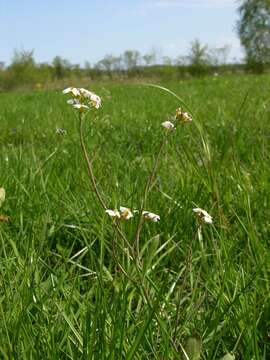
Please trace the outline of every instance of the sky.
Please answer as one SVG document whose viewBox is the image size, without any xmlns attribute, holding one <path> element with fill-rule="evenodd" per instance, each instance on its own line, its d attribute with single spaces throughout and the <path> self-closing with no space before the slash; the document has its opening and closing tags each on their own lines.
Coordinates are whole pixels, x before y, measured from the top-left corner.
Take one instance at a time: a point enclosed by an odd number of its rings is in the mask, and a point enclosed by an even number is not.
<svg viewBox="0 0 270 360">
<path fill-rule="evenodd" d="M 15 50 L 34 50 L 34 57 L 37 62 L 50 62 L 57 55 L 69 60 L 73 64 L 83 64 L 87 60 L 93 65 L 107 54 L 119 55 L 126 50 L 138 50 L 143 54 L 148 53 L 155 50 L 160 57 L 167 56 L 174 58 L 180 55 L 187 55 L 191 42 L 196 38 L 212 47 L 231 45 L 230 58 L 240 60 L 243 56 L 235 28 L 238 17 L 236 0 L 74 0 L 0 0 L 0 31 L 1 35 L 0 60 L 9 63 Z"/>
</svg>

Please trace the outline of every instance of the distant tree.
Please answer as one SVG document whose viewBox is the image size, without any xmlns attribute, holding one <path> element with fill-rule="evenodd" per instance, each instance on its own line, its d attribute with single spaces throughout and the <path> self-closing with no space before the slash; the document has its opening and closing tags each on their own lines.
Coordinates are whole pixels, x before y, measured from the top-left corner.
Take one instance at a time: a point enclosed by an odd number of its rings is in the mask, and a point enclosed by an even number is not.
<svg viewBox="0 0 270 360">
<path fill-rule="evenodd" d="M 26 66 L 30 66 L 30 67 L 35 65 L 34 56 L 33 57 L 34 51 L 32 50 L 23 50 L 21 51 L 15 50 L 11 61 L 11 66 L 22 66 L 22 67 Z"/>
<path fill-rule="evenodd" d="M 238 10 L 240 15 L 240 20 L 238 21 L 237 28 L 241 43 L 245 51 L 247 64 L 255 70 L 259 72 L 263 71 L 265 65 L 270 63 L 270 0 L 240 0 L 240 5 Z"/>
<path fill-rule="evenodd" d="M 84 67 L 85 73 L 86 76 L 90 76 L 90 78 L 93 74 L 93 72 L 91 64 L 89 61 L 85 61 Z"/>
<path fill-rule="evenodd" d="M 71 65 L 68 60 L 64 59 L 59 56 L 57 56 L 53 59 L 52 64 L 54 72 L 54 75 L 57 79 L 61 79 L 65 77 L 70 70 L 71 69 Z"/>
<path fill-rule="evenodd" d="M 142 60 L 143 60 L 145 66 L 150 66 L 155 64 L 156 62 L 156 55 L 155 51 L 151 51 L 151 52 L 142 56 Z"/>
<path fill-rule="evenodd" d="M 196 39 L 191 42 L 191 46 L 190 51 L 188 56 L 189 58 L 190 64 L 196 66 L 202 66 L 208 63 L 209 61 L 208 46 L 203 44 L 197 39 Z"/>
<path fill-rule="evenodd" d="M 207 67 L 210 63 L 210 58 L 208 50 L 208 46 L 203 44 L 197 39 L 195 39 L 195 40 L 191 42 L 191 46 L 188 58 L 190 64 L 190 68 L 192 75 L 203 75 L 206 71 Z"/>
<path fill-rule="evenodd" d="M 135 68 L 139 65 L 141 58 L 140 52 L 136 50 L 128 50 L 123 53 L 122 58 L 123 62 L 125 66 L 126 70 L 130 70 Z"/>
<path fill-rule="evenodd" d="M 120 70 L 122 65 L 121 64 L 121 58 L 110 54 L 108 54 L 101 60 L 97 63 L 95 67 L 100 70 L 103 70 L 109 72 Z"/>
<path fill-rule="evenodd" d="M 164 65 L 171 66 L 173 64 L 173 60 L 168 56 L 163 56 L 162 61 Z"/>
<path fill-rule="evenodd" d="M 182 66 L 186 66 L 190 64 L 190 60 L 189 56 L 185 55 L 179 55 L 175 61 L 176 65 Z"/>
<path fill-rule="evenodd" d="M 226 64 L 228 61 L 229 54 L 231 49 L 229 45 L 225 45 L 221 47 L 213 48 L 209 49 L 209 60 L 211 64 L 211 65 L 218 66 Z"/>
<path fill-rule="evenodd" d="M 37 70 L 33 54 L 33 50 L 25 50 L 19 51 L 15 50 L 12 58 L 10 66 L 8 68 L 9 77 L 10 81 L 10 85 L 11 87 L 19 85 L 23 85 L 32 83 L 36 81 Z"/>
</svg>

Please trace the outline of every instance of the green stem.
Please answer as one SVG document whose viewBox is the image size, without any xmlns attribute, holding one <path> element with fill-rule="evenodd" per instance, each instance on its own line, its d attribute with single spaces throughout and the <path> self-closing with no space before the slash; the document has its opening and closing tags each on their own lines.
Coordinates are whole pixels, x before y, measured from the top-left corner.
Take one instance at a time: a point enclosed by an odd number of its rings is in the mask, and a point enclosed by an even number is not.
<svg viewBox="0 0 270 360">
<path fill-rule="evenodd" d="M 80 121 L 79 129 L 80 137 L 80 141 L 84 157 L 86 161 L 88 172 L 92 187 L 98 199 L 100 204 L 105 211 L 107 208 L 107 207 L 103 199 L 102 198 L 97 186 L 93 171 L 92 163 L 89 158 L 86 146 L 84 139 L 83 132 L 83 117 L 80 113 L 79 117 Z"/>
<path fill-rule="evenodd" d="M 160 158 L 161 155 L 166 142 L 166 136 L 164 136 L 160 145 L 154 164 L 151 172 L 147 180 L 144 191 L 144 195 L 142 200 L 139 214 L 139 218 L 136 230 L 135 239 L 135 244 L 137 257 L 139 257 L 140 250 L 139 248 L 139 244 L 140 236 L 143 224 L 143 213 L 144 209 L 150 189 L 150 188 L 152 184 L 157 170 Z"/>
</svg>

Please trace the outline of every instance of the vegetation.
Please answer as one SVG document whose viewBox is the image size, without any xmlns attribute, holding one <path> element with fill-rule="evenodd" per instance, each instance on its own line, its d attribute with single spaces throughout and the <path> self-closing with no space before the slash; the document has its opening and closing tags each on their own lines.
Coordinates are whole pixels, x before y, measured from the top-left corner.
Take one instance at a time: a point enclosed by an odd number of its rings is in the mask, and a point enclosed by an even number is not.
<svg viewBox="0 0 270 360">
<path fill-rule="evenodd" d="M 35 89 L 39 90 L 44 89 L 61 88 L 66 80 L 72 81 L 89 82 L 89 80 L 117 80 L 136 79 L 173 80 L 205 75 L 220 73 L 236 73 L 244 71 L 244 66 L 239 64 L 228 64 L 229 46 L 217 48 L 210 48 L 202 43 L 197 39 L 191 43 L 190 53 L 186 56 L 180 56 L 176 59 L 171 59 L 168 57 L 158 58 L 157 54 L 153 50 L 148 54 L 141 54 L 136 50 L 127 50 L 123 54 L 116 56 L 109 54 L 95 64 L 91 65 L 88 61 L 82 68 L 79 64 L 72 64 L 67 60 L 57 56 L 53 59 L 51 63 L 36 63 L 33 51 L 15 51 L 10 65 L 5 67 L 3 63 L 0 69 L 0 91 L 19 89 Z"/>
<path fill-rule="evenodd" d="M 248 67 L 258 72 L 262 72 L 266 66 L 269 66 L 270 60 L 270 4 L 269 0 L 242 0 L 239 8 L 240 18 L 238 25 L 238 31 L 240 39 L 246 53 L 246 60 Z"/>
<path fill-rule="evenodd" d="M 86 116 L 84 137 L 99 190 L 108 208 L 115 209 L 122 205 L 134 209 L 140 209 L 146 182 L 154 163 L 166 130 L 160 124 L 165 120 L 170 120 L 179 106 L 193 114 L 193 121 L 167 133 L 158 168 L 153 177 L 144 208 L 160 216 L 160 221 L 143 223 L 135 259 L 130 251 L 134 247 L 138 216 L 118 224 L 125 238 L 121 237 L 110 218 L 100 206 L 91 187 L 80 145 L 76 110 L 66 104 L 66 97 L 59 91 L 1 93 L 1 130 L 0 183 L 7 193 L 0 192 L 1 213 L 0 232 L 1 245 L 0 330 L 1 337 L 0 354 L 3 359 L 164 359 L 236 359 L 268 360 L 270 356 L 269 292 L 269 184 L 270 84 L 268 75 L 251 76 L 211 77 L 163 84 L 182 98 L 186 105 L 167 91 L 152 86 L 111 84 L 106 87 L 92 83 L 91 88 L 103 99 L 102 107 Z M 213 218 L 213 223 L 200 226 L 193 211 L 194 206 L 204 208 Z"/>
</svg>

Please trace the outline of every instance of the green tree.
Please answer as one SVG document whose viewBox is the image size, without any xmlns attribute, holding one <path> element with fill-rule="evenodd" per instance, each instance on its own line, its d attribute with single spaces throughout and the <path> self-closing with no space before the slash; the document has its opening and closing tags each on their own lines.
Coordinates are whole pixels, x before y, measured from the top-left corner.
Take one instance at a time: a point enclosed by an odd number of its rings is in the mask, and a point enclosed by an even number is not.
<svg viewBox="0 0 270 360">
<path fill-rule="evenodd" d="M 139 51 L 135 50 L 127 50 L 123 53 L 122 58 L 126 69 L 129 70 L 136 68 L 139 64 L 141 59 L 141 55 L 140 55 Z"/>
<path fill-rule="evenodd" d="M 259 72 L 263 71 L 266 65 L 270 63 L 270 0 L 241 0 L 241 2 L 238 10 L 240 15 L 240 20 L 238 21 L 237 28 L 241 43 L 244 48 L 246 57 L 246 61 L 249 67 Z"/>
<path fill-rule="evenodd" d="M 12 58 L 10 66 L 8 68 L 8 81 L 7 87 L 10 88 L 17 86 L 22 86 L 32 84 L 36 82 L 37 76 L 37 69 L 34 58 L 33 54 L 33 50 L 25 50 L 19 51 L 15 50 Z"/>
<path fill-rule="evenodd" d="M 68 60 L 64 59 L 59 56 L 57 56 L 53 59 L 52 64 L 54 72 L 54 76 L 58 79 L 61 79 L 67 76 L 71 69 L 71 65 Z"/>
<path fill-rule="evenodd" d="M 195 39 L 195 40 L 191 42 L 191 46 L 188 58 L 190 65 L 190 70 L 192 75 L 198 76 L 202 75 L 207 72 L 207 68 L 210 63 L 210 58 L 208 50 L 208 46 L 203 44 L 197 39 Z"/>
</svg>

